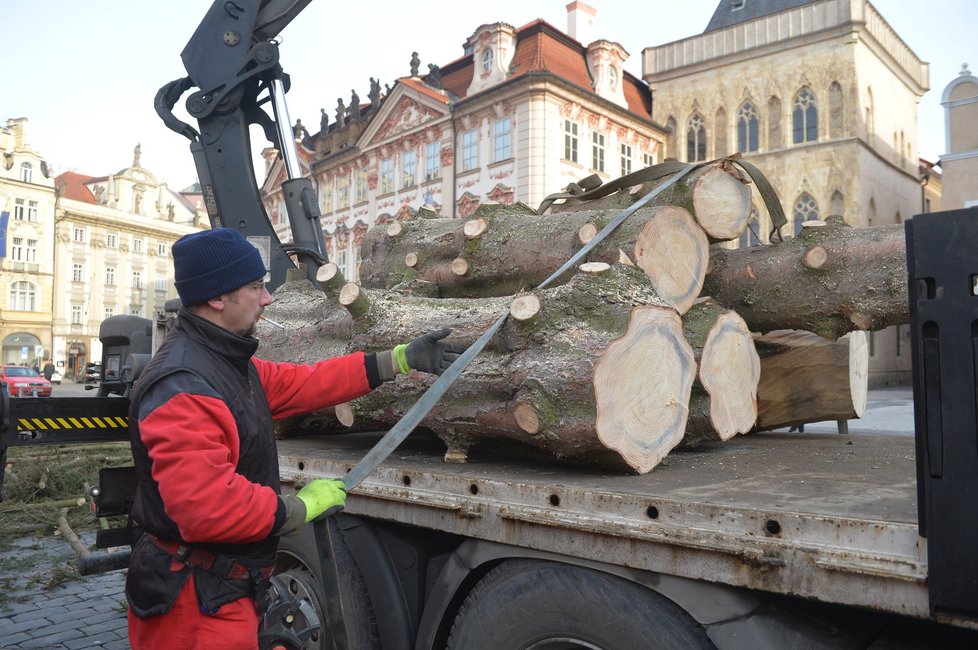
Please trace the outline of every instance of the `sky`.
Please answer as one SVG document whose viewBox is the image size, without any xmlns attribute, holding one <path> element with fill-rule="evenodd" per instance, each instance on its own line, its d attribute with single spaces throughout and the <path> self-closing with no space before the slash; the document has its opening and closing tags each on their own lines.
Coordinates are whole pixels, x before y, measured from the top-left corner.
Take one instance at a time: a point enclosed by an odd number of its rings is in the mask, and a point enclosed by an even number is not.
<svg viewBox="0 0 978 650">
<path fill-rule="evenodd" d="M 0 91 L 0 119 L 28 117 L 28 142 L 57 172 L 72 171 L 93 176 L 111 174 L 131 165 L 136 144 L 141 144 L 141 165 L 177 191 L 197 180 L 187 140 L 166 128 L 153 109 L 154 94 L 162 85 L 186 74 L 179 55 L 211 4 L 210 0 L 86 0 L 0 0 L 0 18 L 10 33 L 22 36 L 5 44 Z M 319 129 L 320 108 L 326 108 L 332 122 L 338 96 L 347 104 L 354 88 L 365 103 L 371 76 L 380 80 L 382 86 L 410 73 L 411 51 L 418 51 L 423 73 L 431 62 L 442 66 L 462 56 L 463 42 L 483 23 L 505 22 L 518 27 L 540 17 L 563 31 L 567 28 L 566 0 L 495 0 L 488 2 L 373 0 L 354 2 L 314 0 L 281 35 L 281 63 L 293 83 L 287 98 L 293 124 L 297 117 L 314 133 Z M 919 105 L 919 155 L 935 162 L 944 152 L 944 114 L 939 95 L 967 61 L 972 72 L 978 71 L 978 42 L 972 31 L 978 20 L 978 3 L 973 0 L 873 0 L 873 4 L 919 58 L 930 63 L 930 88 Z M 625 69 L 641 78 L 642 50 L 703 32 L 720 0 L 588 0 L 597 10 L 595 37 L 619 42 L 630 54 Z M 267 144 L 255 138 L 251 144 L 256 153 Z"/>
</svg>

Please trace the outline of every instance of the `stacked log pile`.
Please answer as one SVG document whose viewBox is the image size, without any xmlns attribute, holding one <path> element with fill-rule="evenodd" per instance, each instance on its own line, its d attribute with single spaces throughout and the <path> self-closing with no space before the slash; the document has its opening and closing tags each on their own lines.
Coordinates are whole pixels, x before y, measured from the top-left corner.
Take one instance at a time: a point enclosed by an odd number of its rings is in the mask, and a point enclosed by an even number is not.
<svg viewBox="0 0 978 650">
<path fill-rule="evenodd" d="M 892 306 L 849 302 L 796 315 L 793 305 L 782 305 L 793 313 L 783 326 L 770 327 L 772 306 L 766 304 L 764 280 L 781 281 L 774 267 L 800 255 L 816 286 L 843 272 L 852 248 L 842 223 L 829 223 L 786 244 L 739 252 L 710 247 L 710 243 L 738 238 L 747 225 L 752 205 L 749 181 L 729 160 L 701 168 L 639 209 L 588 254 L 587 261 L 541 289 L 535 288 L 597 234 L 622 208 L 651 192 L 659 183 L 636 186 L 592 203 L 567 200 L 543 216 L 523 205 L 484 205 L 470 219 L 418 218 L 372 229 L 363 242 L 359 284 L 346 282 L 334 264 L 320 267 L 314 288 L 300 271 L 277 291 L 268 315 L 287 327 L 284 331 L 262 329 L 260 357 L 305 362 L 357 350 L 382 350 L 449 325 L 453 341 L 472 342 L 505 312 L 511 317 L 418 427 L 438 435 L 447 445 L 446 461 L 465 462 L 473 447 L 485 441 L 517 441 L 565 458 L 642 473 L 652 470 L 674 447 L 730 438 L 771 423 L 792 423 L 822 414 L 779 412 L 785 399 L 769 386 L 760 393 L 771 396 L 758 421 L 758 397 L 767 373 L 781 373 L 772 386 L 791 391 L 792 381 L 805 383 L 804 373 L 793 376 L 778 363 L 803 349 L 829 365 L 842 363 L 838 346 L 818 352 L 810 342 L 772 338 L 758 350 L 753 333 L 803 324 L 802 329 L 835 335 L 891 321 Z M 308 418 L 284 423 L 280 433 L 303 428 L 329 433 L 390 428 L 434 380 L 413 371 L 358 400 Z M 858 411 L 858 389 L 852 389 L 849 407 Z M 833 419 L 846 405 L 833 403 Z M 893 243 L 881 235 L 879 247 Z M 825 254 L 809 253 L 817 245 Z"/>
</svg>

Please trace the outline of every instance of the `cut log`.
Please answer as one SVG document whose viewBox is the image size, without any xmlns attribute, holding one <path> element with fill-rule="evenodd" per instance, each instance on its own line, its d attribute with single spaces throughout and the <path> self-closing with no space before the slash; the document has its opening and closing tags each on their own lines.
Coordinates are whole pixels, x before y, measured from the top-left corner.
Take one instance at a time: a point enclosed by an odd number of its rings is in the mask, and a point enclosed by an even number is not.
<svg viewBox="0 0 978 650">
<path fill-rule="evenodd" d="M 711 254 L 712 269 L 705 279 L 703 293 L 740 314 L 752 332 L 764 333 L 784 329 L 806 330 L 834 339 L 854 330 L 874 330 L 909 322 L 904 230 L 900 225 L 852 229 L 839 218 L 829 217 L 824 227 L 805 228 L 799 237 L 781 243 L 738 250 L 714 249 Z M 814 268 L 806 264 L 806 252 L 819 245 L 825 252 L 825 259 Z"/>
<path fill-rule="evenodd" d="M 555 456 L 643 473 L 652 469 L 683 437 L 690 391 L 696 367 L 678 315 L 657 296 L 640 269 L 616 264 L 599 273 L 576 273 L 570 283 L 532 293 L 540 303 L 539 313 L 528 321 L 509 320 L 419 427 L 436 434 L 448 445 L 447 459 L 463 461 L 473 446 L 492 440 L 516 441 L 548 451 Z M 509 306 L 509 298 L 491 298 L 460 300 L 429 299 L 373 290 L 366 314 L 353 320 L 349 350 L 381 350 L 449 324 L 454 328 L 452 340 L 473 341 Z M 323 418 L 321 432 L 388 429 L 409 409 L 435 378 L 414 371 L 349 404 L 354 422 L 348 429 Z M 261 358 L 287 362 L 296 352 L 294 344 L 283 340 L 268 345 L 262 341 Z M 341 309 L 324 296 L 321 300 L 322 310 Z M 295 332 L 301 340 L 315 346 L 314 337 Z M 277 312 L 275 318 L 293 322 L 287 315 Z"/>
<path fill-rule="evenodd" d="M 767 430 L 819 421 L 847 420 L 860 417 L 865 413 L 868 391 L 868 341 L 865 332 L 853 332 L 835 341 L 829 341 L 812 333 L 800 331 L 776 331 L 757 338 L 756 343 L 760 356 L 761 371 L 758 389 L 758 430 Z"/>
<path fill-rule="evenodd" d="M 403 233 L 392 239 L 383 228 L 374 228 L 365 236 L 360 276 L 364 287 L 387 289 L 407 280 L 419 279 L 435 283 L 441 297 L 472 297 L 509 295 L 534 288 L 577 252 L 584 241 L 617 214 L 610 210 L 536 216 L 528 214 L 525 206 L 492 205 L 481 207 L 477 218 L 465 223 L 449 219 L 416 220 L 403 223 Z M 709 258 L 709 244 L 705 235 L 686 210 L 675 206 L 641 208 L 588 255 L 588 260 L 615 264 L 628 257 L 646 272 L 660 297 L 683 313 L 700 293 Z M 465 273 L 459 273 L 458 259 L 465 259 Z M 477 237 L 469 238 L 465 230 L 481 232 Z"/>
<path fill-rule="evenodd" d="M 727 310 L 711 300 L 698 302 L 683 318 L 684 334 L 696 353 L 698 362 L 697 381 L 694 385 L 690 403 L 690 414 L 683 442 L 683 446 L 694 446 L 705 441 L 725 441 L 737 434 L 753 430 L 757 416 L 757 394 L 760 371 L 760 364 L 752 336 L 743 320 L 734 312 Z"/>
<path fill-rule="evenodd" d="M 737 239 L 747 227 L 752 207 L 750 178 L 729 161 L 724 160 L 698 169 L 652 200 L 651 205 L 672 205 L 682 207 L 690 212 L 713 242 Z M 586 210 L 620 210 L 647 195 L 669 179 L 665 178 L 651 182 L 592 201 L 569 199 L 550 208 L 550 212 L 563 214 Z"/>
</svg>

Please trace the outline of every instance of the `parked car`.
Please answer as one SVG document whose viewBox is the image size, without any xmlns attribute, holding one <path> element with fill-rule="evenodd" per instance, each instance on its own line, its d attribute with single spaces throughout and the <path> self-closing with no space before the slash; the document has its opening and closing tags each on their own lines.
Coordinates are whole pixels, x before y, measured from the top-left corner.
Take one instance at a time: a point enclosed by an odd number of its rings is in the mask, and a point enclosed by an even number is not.
<svg viewBox="0 0 978 650">
<path fill-rule="evenodd" d="M 62 374 L 60 371 L 55 370 L 52 375 L 50 380 L 52 384 L 60 385 L 63 379 Z"/>
<path fill-rule="evenodd" d="M 102 367 L 100 362 L 91 362 L 86 364 L 83 375 L 83 384 L 95 384 L 100 383 L 102 376 Z"/>
<path fill-rule="evenodd" d="M 50 397 L 52 393 L 52 384 L 31 367 L 6 365 L 0 367 L 0 384 L 5 384 L 11 397 Z"/>
</svg>

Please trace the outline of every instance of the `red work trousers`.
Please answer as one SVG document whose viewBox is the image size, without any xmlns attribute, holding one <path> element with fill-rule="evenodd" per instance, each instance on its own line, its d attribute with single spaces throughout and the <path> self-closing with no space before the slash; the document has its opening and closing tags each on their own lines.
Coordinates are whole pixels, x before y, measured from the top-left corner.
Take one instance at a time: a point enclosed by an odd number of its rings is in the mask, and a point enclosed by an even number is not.
<svg viewBox="0 0 978 650">
<path fill-rule="evenodd" d="M 170 610 L 164 614 L 144 619 L 137 617 L 129 610 L 128 617 L 128 630 L 132 650 L 258 650 L 258 619 L 256 602 L 250 598 L 243 598 L 221 606 L 215 615 L 207 615 L 200 611 L 191 574 Z"/>
</svg>

